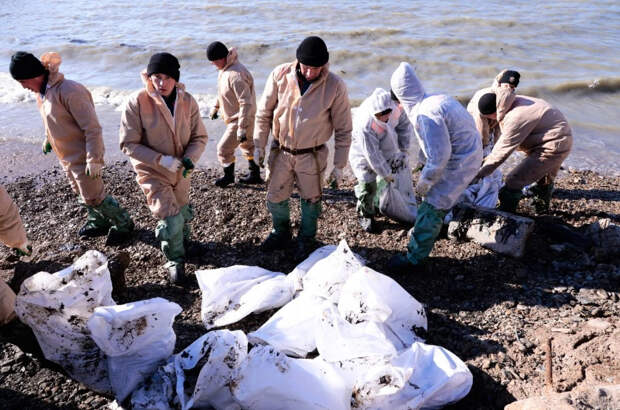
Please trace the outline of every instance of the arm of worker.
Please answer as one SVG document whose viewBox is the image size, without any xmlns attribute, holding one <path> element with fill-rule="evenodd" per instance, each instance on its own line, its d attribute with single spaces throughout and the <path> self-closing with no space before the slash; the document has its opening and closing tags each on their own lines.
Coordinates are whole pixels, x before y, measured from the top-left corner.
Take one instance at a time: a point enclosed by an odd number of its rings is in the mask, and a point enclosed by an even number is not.
<svg viewBox="0 0 620 410">
<path fill-rule="evenodd" d="M 397 135 L 398 143 L 399 150 L 406 153 L 408 152 L 410 145 L 410 140 L 413 133 L 413 126 L 410 121 L 405 111 L 406 110 L 402 110 L 397 123 L 395 129 Z"/>
<path fill-rule="evenodd" d="M 140 118 L 138 100 L 133 98 L 128 100 L 122 113 L 119 134 L 119 141 L 122 152 L 133 159 L 152 166 L 158 166 L 160 158 L 162 154 L 143 144 L 142 145 L 143 135 L 143 129 Z"/>
<path fill-rule="evenodd" d="M 239 110 L 237 122 L 237 136 L 241 143 L 241 137 L 245 136 L 247 138 L 253 138 L 252 135 L 247 136 L 247 131 L 250 126 L 250 122 L 254 120 L 251 115 L 255 108 L 256 104 L 255 98 L 252 92 L 251 84 L 250 84 L 239 74 L 230 77 L 231 87 L 236 97 L 239 104 Z"/>
<path fill-rule="evenodd" d="M 342 80 L 338 82 L 336 95 L 332 104 L 330 111 L 332 123 L 334 130 L 335 149 L 334 156 L 334 167 L 342 169 L 346 166 L 348 160 L 348 156 L 351 143 L 352 123 L 351 109 L 346 86 Z"/>
<path fill-rule="evenodd" d="M 254 134 L 253 138 L 255 147 L 264 150 L 268 140 L 269 135 L 271 131 L 274 111 L 278 103 L 278 89 L 276 79 L 276 70 L 272 71 L 267 79 L 263 93 L 257 108 L 255 123 Z"/>
<path fill-rule="evenodd" d="M 193 97 L 190 104 L 190 114 L 191 130 L 189 143 L 185 150 L 183 157 L 188 158 L 195 164 L 197 163 L 204 151 L 208 140 L 208 135 L 200 114 L 199 106 Z"/>
</svg>

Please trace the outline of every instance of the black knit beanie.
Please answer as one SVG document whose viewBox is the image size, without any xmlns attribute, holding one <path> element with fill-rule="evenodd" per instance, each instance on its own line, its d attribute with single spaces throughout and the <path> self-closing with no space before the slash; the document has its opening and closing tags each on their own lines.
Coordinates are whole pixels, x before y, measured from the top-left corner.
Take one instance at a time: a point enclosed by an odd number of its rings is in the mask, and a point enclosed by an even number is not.
<svg viewBox="0 0 620 410">
<path fill-rule="evenodd" d="M 479 112 L 484 115 L 488 115 L 492 114 L 496 112 L 496 97 L 495 93 L 487 93 L 482 96 L 479 100 L 478 105 Z"/>
<path fill-rule="evenodd" d="M 320 38 L 316 36 L 311 36 L 304 39 L 300 44 L 296 52 L 296 58 L 301 63 L 313 67 L 320 67 L 326 64 L 329 60 L 329 54 L 325 42 Z"/>
<path fill-rule="evenodd" d="M 515 71 L 507 70 L 501 77 L 498 82 L 500 84 L 504 83 L 508 83 L 516 88 L 519 84 L 520 76 L 519 72 Z"/>
<path fill-rule="evenodd" d="M 180 65 L 176 57 L 169 53 L 164 52 L 152 55 L 149 61 L 147 68 L 147 76 L 158 73 L 165 74 L 173 78 L 178 82 L 180 77 Z"/>
<path fill-rule="evenodd" d="M 225 45 L 218 41 L 216 41 L 209 44 L 206 51 L 207 60 L 212 61 L 219 60 L 228 56 L 229 51 Z"/>
<path fill-rule="evenodd" d="M 45 73 L 45 69 L 40 60 L 30 53 L 19 51 L 12 55 L 9 69 L 12 77 L 16 80 L 24 80 L 34 78 Z"/>
</svg>

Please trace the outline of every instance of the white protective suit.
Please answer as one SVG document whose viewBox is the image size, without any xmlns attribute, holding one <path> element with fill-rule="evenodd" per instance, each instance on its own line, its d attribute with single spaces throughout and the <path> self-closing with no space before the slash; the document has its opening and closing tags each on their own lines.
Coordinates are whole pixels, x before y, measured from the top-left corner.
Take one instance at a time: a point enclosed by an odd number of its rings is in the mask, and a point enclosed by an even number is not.
<svg viewBox="0 0 620 410">
<path fill-rule="evenodd" d="M 349 160 L 355 176 L 359 180 L 365 182 L 374 182 L 377 176 L 384 178 L 393 173 L 391 162 L 402 157 L 401 152 L 406 153 L 409 147 L 410 137 L 413 132 L 413 128 L 405 112 L 393 102 L 389 92 L 378 87 L 360 106 L 354 113 L 352 142 L 349 154 Z M 375 114 L 390 108 L 392 109 L 388 122 L 384 123 L 375 118 Z"/>
<path fill-rule="evenodd" d="M 431 186 L 425 198 L 426 202 L 438 209 L 447 210 L 453 207 L 462 193 L 477 174 L 482 162 L 482 147 L 481 138 L 469 113 L 456 99 L 445 95 L 428 95 L 417 77 L 413 68 L 410 64 L 402 62 L 391 77 L 391 89 L 400 101 L 412 124 L 420 146 L 426 158 L 426 163 L 422 171 L 420 178 L 430 183 Z"/>
</svg>

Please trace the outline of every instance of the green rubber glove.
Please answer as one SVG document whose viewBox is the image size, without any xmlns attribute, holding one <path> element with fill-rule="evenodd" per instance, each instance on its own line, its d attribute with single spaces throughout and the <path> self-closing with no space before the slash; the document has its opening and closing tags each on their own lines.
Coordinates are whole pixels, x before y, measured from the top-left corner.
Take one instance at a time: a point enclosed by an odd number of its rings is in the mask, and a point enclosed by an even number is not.
<svg viewBox="0 0 620 410">
<path fill-rule="evenodd" d="M 190 158 L 186 157 L 184 159 L 183 157 L 182 163 L 184 168 L 183 173 L 183 177 L 187 177 L 193 171 L 195 167 L 193 163 Z"/>
<path fill-rule="evenodd" d="M 42 146 L 42 151 L 44 155 L 46 155 L 52 151 L 52 147 L 50 143 L 46 138 L 43 143 Z"/>
</svg>

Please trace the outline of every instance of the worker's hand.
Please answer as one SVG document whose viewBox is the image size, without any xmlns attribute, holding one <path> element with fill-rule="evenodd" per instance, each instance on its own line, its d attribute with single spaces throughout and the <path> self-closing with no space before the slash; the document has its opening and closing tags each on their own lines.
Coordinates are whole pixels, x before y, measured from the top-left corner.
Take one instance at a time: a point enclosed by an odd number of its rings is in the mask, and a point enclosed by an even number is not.
<svg viewBox="0 0 620 410">
<path fill-rule="evenodd" d="M 52 147 L 47 138 L 45 138 L 42 144 L 42 151 L 44 155 L 45 155 L 51 152 L 52 151 Z"/>
<path fill-rule="evenodd" d="M 183 166 L 182 162 L 178 159 L 174 157 L 165 155 L 162 155 L 158 161 L 159 165 L 163 167 L 169 171 L 173 173 L 175 173 Z"/>
<path fill-rule="evenodd" d="M 211 120 L 215 120 L 218 119 L 218 109 L 217 107 L 213 107 L 210 112 L 209 117 Z"/>
<path fill-rule="evenodd" d="M 426 195 L 432 186 L 432 183 L 426 179 L 422 177 L 423 178 L 420 178 L 416 186 L 415 190 L 418 195 L 422 197 L 426 196 Z"/>
<path fill-rule="evenodd" d="M 101 177 L 102 173 L 103 164 L 97 163 L 87 163 L 85 169 L 85 171 L 86 175 L 93 179 L 95 179 Z"/>
<path fill-rule="evenodd" d="M 246 142 L 247 140 L 247 136 L 245 132 L 246 131 L 240 131 L 237 135 L 237 141 L 240 143 Z"/>
<path fill-rule="evenodd" d="M 184 178 L 188 176 L 192 173 L 195 168 L 195 167 L 191 159 L 187 157 L 184 157 L 182 161 L 182 165 L 184 168 L 183 172 L 183 176 Z"/>
<path fill-rule="evenodd" d="M 330 174 L 327 181 L 328 185 L 333 189 L 338 189 L 339 186 L 343 184 L 344 181 L 343 170 L 342 168 L 334 167 L 334 168 Z"/>
<path fill-rule="evenodd" d="M 30 256 L 32 253 L 32 247 L 28 241 L 26 241 L 26 242 L 19 246 L 15 248 L 13 248 L 14 253 L 18 256 Z"/>
<path fill-rule="evenodd" d="M 385 177 L 384 180 L 389 183 L 394 183 L 395 181 L 394 177 L 391 175 L 389 175 Z"/>
<path fill-rule="evenodd" d="M 256 164 L 260 167 L 264 167 L 265 153 L 265 152 L 264 148 L 255 147 L 254 154 L 254 160 Z"/>
</svg>

